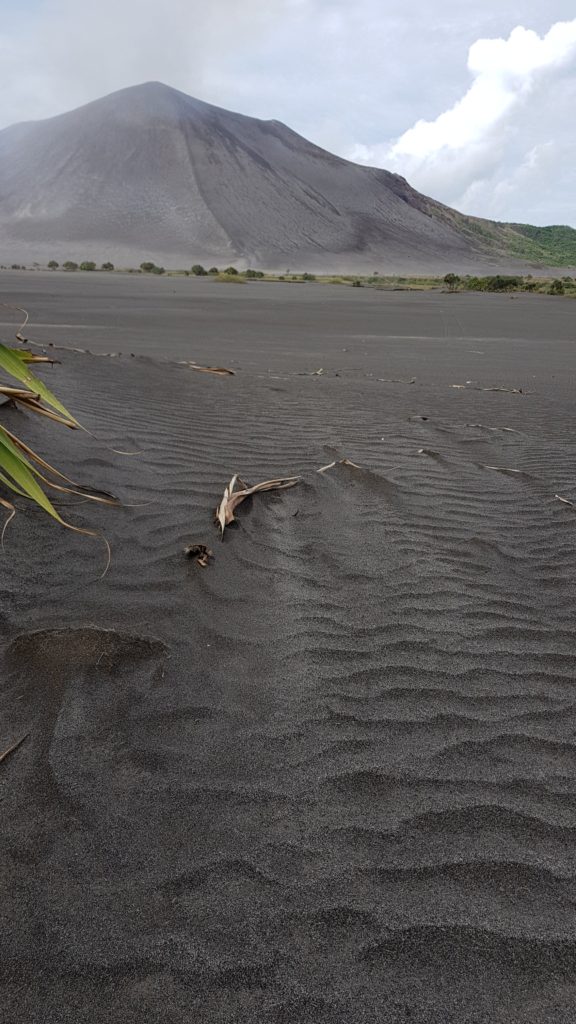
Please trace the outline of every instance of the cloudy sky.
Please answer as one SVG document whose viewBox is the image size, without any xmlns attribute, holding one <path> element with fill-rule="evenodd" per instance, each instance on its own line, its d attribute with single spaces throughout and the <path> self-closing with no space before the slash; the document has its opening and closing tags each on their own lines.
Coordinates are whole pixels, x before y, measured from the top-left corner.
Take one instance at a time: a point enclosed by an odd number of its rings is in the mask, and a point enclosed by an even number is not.
<svg viewBox="0 0 576 1024">
<path fill-rule="evenodd" d="M 159 80 L 205 100 L 255 116 L 281 120 L 320 145 L 349 158 L 400 172 L 421 190 L 464 211 L 498 219 L 539 223 L 576 223 L 576 5 L 574 0 L 444 0 L 441 5 L 422 0 L 167 0 L 102 0 L 90 5 L 73 0 L 0 0 L 0 128 L 16 121 L 52 116 L 119 88 L 148 80 Z"/>
</svg>

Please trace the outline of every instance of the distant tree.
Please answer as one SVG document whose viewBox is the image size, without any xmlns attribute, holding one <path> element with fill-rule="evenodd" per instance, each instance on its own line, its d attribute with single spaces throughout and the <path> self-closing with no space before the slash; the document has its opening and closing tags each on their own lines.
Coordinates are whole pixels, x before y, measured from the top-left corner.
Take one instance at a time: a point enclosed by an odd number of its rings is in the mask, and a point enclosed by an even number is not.
<svg viewBox="0 0 576 1024">
<path fill-rule="evenodd" d="M 155 263 L 147 261 L 140 264 L 140 270 L 145 273 L 149 273 L 153 272 L 155 268 Z"/>
<path fill-rule="evenodd" d="M 153 274 L 159 275 L 163 275 L 165 272 L 165 268 L 154 265 L 153 266 L 150 272 Z"/>
<path fill-rule="evenodd" d="M 559 279 L 554 279 L 548 290 L 548 295 L 564 295 L 565 293 L 564 283 Z"/>
<path fill-rule="evenodd" d="M 456 291 L 457 287 L 461 280 L 459 276 L 453 273 L 447 273 L 444 278 L 444 282 L 448 287 L 450 291 Z"/>
<path fill-rule="evenodd" d="M 92 261 L 83 261 L 80 265 L 80 271 L 96 271 L 96 263 Z"/>
<path fill-rule="evenodd" d="M 196 264 L 191 267 L 191 271 L 192 275 L 197 276 L 207 276 L 207 272 L 203 265 Z"/>
<path fill-rule="evenodd" d="M 238 270 L 234 267 L 230 266 L 224 270 L 223 273 L 229 275 L 238 275 Z"/>
<path fill-rule="evenodd" d="M 302 276 L 302 280 L 307 281 L 316 281 L 316 275 L 305 272 Z"/>
<path fill-rule="evenodd" d="M 208 274 L 211 275 L 216 275 L 219 273 L 219 269 L 217 267 L 213 266 L 208 270 Z"/>
<path fill-rule="evenodd" d="M 485 279 L 485 290 L 490 291 L 512 291 L 521 288 L 523 284 L 523 279 L 520 277 L 501 275 L 495 275 Z"/>
<path fill-rule="evenodd" d="M 64 262 L 63 266 L 64 270 L 69 271 L 76 271 L 78 268 L 78 264 L 73 261 L 69 260 L 65 262 Z"/>
<path fill-rule="evenodd" d="M 106 262 L 102 264 L 101 269 L 104 271 L 114 271 L 115 268 L 113 263 L 111 262 Z"/>
<path fill-rule="evenodd" d="M 54 260 L 50 260 L 47 265 L 49 269 L 54 270 L 59 268 L 59 264 L 58 262 Z"/>
</svg>

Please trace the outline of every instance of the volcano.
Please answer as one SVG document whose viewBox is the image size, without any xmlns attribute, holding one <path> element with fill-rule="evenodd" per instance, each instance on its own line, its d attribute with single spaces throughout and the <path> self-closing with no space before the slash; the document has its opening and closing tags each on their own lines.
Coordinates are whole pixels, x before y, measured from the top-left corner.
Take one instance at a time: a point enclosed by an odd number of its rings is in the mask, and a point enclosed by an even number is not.
<svg viewBox="0 0 576 1024">
<path fill-rule="evenodd" d="M 547 260 L 538 247 L 513 227 L 467 217 L 417 192 L 401 177 L 385 170 L 357 165 L 317 147 L 277 120 L 260 120 L 216 107 L 155 82 L 128 88 L 51 119 L 14 125 L 0 132 L 0 257 L 1 261 L 112 260 L 118 265 L 135 266 L 148 258 L 174 268 L 198 262 L 281 269 L 431 273 L 509 267 L 519 255 Z"/>
</svg>

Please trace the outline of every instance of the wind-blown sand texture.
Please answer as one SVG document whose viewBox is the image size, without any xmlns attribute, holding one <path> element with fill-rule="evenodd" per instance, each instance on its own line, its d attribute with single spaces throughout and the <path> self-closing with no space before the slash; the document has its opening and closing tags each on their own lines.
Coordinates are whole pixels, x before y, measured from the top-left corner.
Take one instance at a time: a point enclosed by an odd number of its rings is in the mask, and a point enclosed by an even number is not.
<svg viewBox="0 0 576 1024">
<path fill-rule="evenodd" d="M 123 266 L 137 266 L 146 259 L 172 267 L 188 267 L 197 262 L 225 266 L 232 262 L 259 268 L 381 273 L 460 273 L 533 268 L 509 257 L 508 238 L 500 225 L 470 220 L 414 190 L 402 177 L 380 169 L 360 166 L 324 151 L 276 120 L 263 121 L 217 108 L 156 82 L 126 89 L 49 120 L 12 125 L 0 132 L 0 263 L 78 260 L 112 261 Z"/>
<path fill-rule="evenodd" d="M 576 511 L 553 496 L 576 501 L 573 303 L 544 297 L 414 295 L 333 288 L 254 285 L 232 290 L 207 282 L 28 275 L 0 277 L 1 296 L 32 310 L 30 337 L 122 357 L 61 352 L 62 364 L 42 374 L 102 443 L 8 410 L 1 417 L 78 480 L 119 493 L 125 509 L 66 508 L 73 521 L 101 526 L 113 546 L 110 572 L 97 583 L 106 553 L 93 541 L 61 530 L 28 508 L 7 531 L 1 577 L 4 648 L 0 690 L 0 751 L 29 731 L 27 741 L 0 765 L 1 873 L 0 983 L 3 1011 L 10 1024 L 185 1022 L 496 1024 L 572 1024 L 576 1008 L 576 758 L 575 733 Z M 212 512 L 235 471 L 248 482 L 302 474 L 301 485 L 245 502 L 220 542 Z M 233 378 L 194 373 L 176 362 L 184 358 L 237 370 Z M 206 569 L 183 557 L 190 542 L 206 543 L 216 555 Z M 452 389 L 465 382 L 521 389 L 527 394 Z M 319 475 L 317 469 L 345 457 L 362 467 L 337 466 Z M 109 448 L 140 449 L 138 457 L 119 457 Z"/>
</svg>

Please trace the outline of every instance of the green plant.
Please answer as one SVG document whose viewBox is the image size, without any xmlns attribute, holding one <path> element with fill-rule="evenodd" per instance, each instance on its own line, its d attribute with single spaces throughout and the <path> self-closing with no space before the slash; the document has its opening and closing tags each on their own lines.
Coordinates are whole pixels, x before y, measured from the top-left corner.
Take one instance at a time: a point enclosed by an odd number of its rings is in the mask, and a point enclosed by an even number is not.
<svg viewBox="0 0 576 1024">
<path fill-rule="evenodd" d="M 150 272 L 153 274 L 158 275 L 163 275 L 165 272 L 165 267 L 153 266 Z"/>
<path fill-rule="evenodd" d="M 106 262 L 102 264 L 101 269 L 103 271 L 114 271 L 115 268 L 113 263 L 111 262 Z"/>
<path fill-rule="evenodd" d="M 191 267 L 191 273 L 195 276 L 207 276 L 207 271 L 201 264 L 196 264 Z"/>
<path fill-rule="evenodd" d="M 78 265 L 76 262 L 68 260 L 63 265 L 64 270 L 69 271 L 75 271 L 78 269 Z"/>
<path fill-rule="evenodd" d="M 211 275 L 216 275 L 219 273 L 219 269 L 217 267 L 213 266 L 208 270 L 208 274 Z"/>
<path fill-rule="evenodd" d="M 245 281 L 244 277 L 237 274 L 235 275 L 229 274 L 224 272 L 218 274 L 214 279 L 219 282 L 233 284 L 245 285 Z"/>
<path fill-rule="evenodd" d="M 235 267 L 231 266 L 230 266 L 223 271 L 224 274 L 233 276 L 238 275 L 238 271 Z"/>
<path fill-rule="evenodd" d="M 565 295 L 565 290 L 564 283 L 559 279 L 555 279 L 551 284 L 548 290 L 548 295 Z"/>
<path fill-rule="evenodd" d="M 59 264 L 58 262 L 54 260 L 50 260 L 47 265 L 49 269 L 55 270 L 54 269 L 59 269 Z"/>
<path fill-rule="evenodd" d="M 302 280 L 307 281 L 316 281 L 316 275 L 312 274 L 306 272 L 302 274 Z"/>
<path fill-rule="evenodd" d="M 96 263 L 92 261 L 83 261 L 80 265 L 80 271 L 96 271 Z"/>
<path fill-rule="evenodd" d="M 459 276 L 453 273 L 449 273 L 444 276 L 444 282 L 448 287 L 450 291 L 456 291 L 457 287 L 461 280 Z"/>
<path fill-rule="evenodd" d="M 146 261 L 140 264 L 140 270 L 145 273 L 151 273 L 155 268 L 155 263 L 148 261 Z"/>
<path fill-rule="evenodd" d="M 93 531 L 72 525 L 63 519 L 46 493 L 47 488 L 57 491 L 108 504 L 117 504 L 116 499 L 102 494 L 97 495 L 73 481 L 48 463 L 37 453 L 4 426 L 0 424 L 0 483 L 15 495 L 32 501 L 63 526 L 80 533 L 94 535 Z M 37 413 L 72 429 L 76 429 L 81 425 L 40 379 L 29 370 L 30 363 L 52 363 L 48 357 L 36 355 L 24 349 L 12 349 L 0 343 L 0 370 L 25 386 L 18 388 L 0 383 L 0 393 L 10 402 L 19 405 L 27 411 Z M 0 495 L 0 505 L 9 511 L 9 515 L 1 534 L 17 512 L 12 500 Z"/>
</svg>

